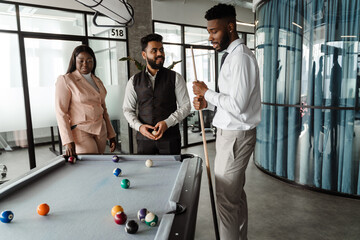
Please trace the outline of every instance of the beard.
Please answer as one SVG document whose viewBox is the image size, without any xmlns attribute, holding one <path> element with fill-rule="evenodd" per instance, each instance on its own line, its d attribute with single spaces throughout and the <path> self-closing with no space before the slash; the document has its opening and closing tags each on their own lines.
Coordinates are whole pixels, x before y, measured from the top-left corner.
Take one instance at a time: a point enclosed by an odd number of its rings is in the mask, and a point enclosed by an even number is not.
<svg viewBox="0 0 360 240">
<path fill-rule="evenodd" d="M 165 59 L 163 56 L 159 56 L 154 59 L 154 60 L 147 58 L 147 61 L 151 68 L 154 69 L 158 69 L 162 68 L 164 63 Z M 163 61 L 158 64 L 156 62 L 157 58 L 158 60 L 160 57 Z"/>
<path fill-rule="evenodd" d="M 218 51 L 220 52 L 228 48 L 229 44 L 230 44 L 230 40 L 229 33 L 228 33 L 224 34 L 224 35 L 219 44 L 220 48 Z"/>
</svg>

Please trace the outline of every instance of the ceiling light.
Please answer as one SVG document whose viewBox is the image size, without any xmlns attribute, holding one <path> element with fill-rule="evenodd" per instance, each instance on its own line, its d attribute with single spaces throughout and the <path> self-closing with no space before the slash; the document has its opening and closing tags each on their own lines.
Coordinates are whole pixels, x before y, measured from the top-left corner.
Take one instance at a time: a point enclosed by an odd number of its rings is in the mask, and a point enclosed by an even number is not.
<svg viewBox="0 0 360 240">
<path fill-rule="evenodd" d="M 127 3 L 127 0 L 74 0 L 92 9 L 96 12 L 93 18 L 93 22 L 95 26 L 106 27 L 120 27 L 120 26 L 127 27 L 133 25 L 134 21 L 134 11 L 131 5 Z M 100 14 L 104 15 L 110 18 L 119 24 L 119 26 L 115 26 L 109 25 L 101 25 L 97 24 L 96 19 Z"/>
<path fill-rule="evenodd" d="M 239 25 L 240 25 L 252 27 L 255 27 L 255 24 L 251 23 L 247 23 L 238 21 L 235 22 Z"/>
</svg>

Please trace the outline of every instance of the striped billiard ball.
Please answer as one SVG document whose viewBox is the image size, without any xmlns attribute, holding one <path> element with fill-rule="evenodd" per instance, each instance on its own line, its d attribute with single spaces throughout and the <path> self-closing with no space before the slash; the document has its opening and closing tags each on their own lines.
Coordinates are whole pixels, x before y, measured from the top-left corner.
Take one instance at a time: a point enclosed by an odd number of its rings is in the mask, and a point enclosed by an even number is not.
<svg viewBox="0 0 360 240">
<path fill-rule="evenodd" d="M 146 215 L 150 212 L 145 208 L 143 208 L 139 210 L 137 215 L 138 219 L 142 222 L 145 222 L 145 219 Z"/>
<path fill-rule="evenodd" d="M 117 177 L 119 177 L 121 175 L 122 171 L 120 168 L 116 168 L 113 170 L 113 174 Z"/>
<path fill-rule="evenodd" d="M 156 225 L 158 221 L 158 216 L 155 214 L 151 212 L 150 212 L 146 215 L 145 219 L 145 223 L 149 226 L 153 227 L 156 226 Z"/>
</svg>

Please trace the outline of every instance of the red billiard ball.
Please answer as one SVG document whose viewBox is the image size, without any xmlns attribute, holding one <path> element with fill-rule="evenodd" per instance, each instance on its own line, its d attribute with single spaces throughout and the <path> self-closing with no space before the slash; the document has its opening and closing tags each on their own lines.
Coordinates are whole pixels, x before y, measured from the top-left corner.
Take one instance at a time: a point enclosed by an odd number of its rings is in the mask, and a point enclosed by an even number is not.
<svg viewBox="0 0 360 240">
<path fill-rule="evenodd" d="M 69 162 L 73 164 L 76 162 L 76 158 L 74 156 L 70 156 L 68 159 L 68 163 Z"/>
<path fill-rule="evenodd" d="M 48 204 L 44 203 L 42 204 L 40 204 L 37 208 L 37 210 L 38 214 L 44 216 L 48 214 L 50 210 L 50 208 Z"/>
<path fill-rule="evenodd" d="M 123 224 L 125 223 L 127 219 L 127 215 L 123 212 L 120 211 L 116 213 L 114 217 L 114 221 L 118 224 L 121 225 L 119 224 Z"/>
</svg>

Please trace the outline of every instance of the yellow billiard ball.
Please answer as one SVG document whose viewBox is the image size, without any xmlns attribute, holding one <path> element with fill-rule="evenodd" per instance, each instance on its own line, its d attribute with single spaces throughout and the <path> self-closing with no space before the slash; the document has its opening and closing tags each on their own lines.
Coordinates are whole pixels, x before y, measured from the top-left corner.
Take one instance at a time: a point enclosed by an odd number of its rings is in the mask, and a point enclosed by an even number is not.
<svg viewBox="0 0 360 240">
<path fill-rule="evenodd" d="M 148 160 L 147 159 L 145 163 L 146 167 L 148 167 L 149 168 L 153 166 L 153 161 L 149 159 Z"/>
<path fill-rule="evenodd" d="M 114 217 L 117 212 L 123 212 L 124 211 L 122 207 L 123 206 L 117 205 L 116 205 L 112 208 L 111 213 L 113 217 Z"/>
</svg>

